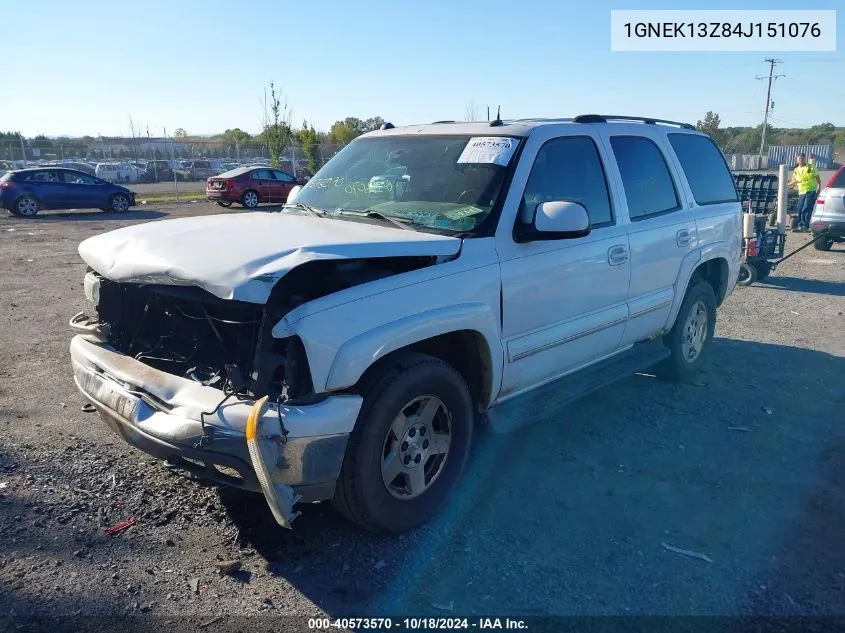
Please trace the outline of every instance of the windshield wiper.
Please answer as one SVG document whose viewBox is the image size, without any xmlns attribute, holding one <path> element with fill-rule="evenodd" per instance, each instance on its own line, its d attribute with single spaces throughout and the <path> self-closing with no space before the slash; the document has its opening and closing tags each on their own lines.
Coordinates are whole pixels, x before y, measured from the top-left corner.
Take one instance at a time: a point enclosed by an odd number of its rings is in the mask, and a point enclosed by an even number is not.
<svg viewBox="0 0 845 633">
<path fill-rule="evenodd" d="M 381 212 L 373 210 L 358 211 L 347 209 L 338 209 L 337 212 L 342 215 L 345 214 L 363 217 L 378 219 L 388 222 L 399 228 L 406 230 L 415 231 L 418 229 L 412 228 L 413 221 L 409 219 L 405 220 L 400 220 L 392 216 L 386 215 Z"/>
<path fill-rule="evenodd" d="M 296 202 L 294 203 L 285 203 L 284 207 L 291 207 L 300 209 L 305 211 L 309 214 L 318 217 L 325 217 L 324 212 L 319 211 L 313 207 L 310 206 L 303 203 Z"/>
</svg>

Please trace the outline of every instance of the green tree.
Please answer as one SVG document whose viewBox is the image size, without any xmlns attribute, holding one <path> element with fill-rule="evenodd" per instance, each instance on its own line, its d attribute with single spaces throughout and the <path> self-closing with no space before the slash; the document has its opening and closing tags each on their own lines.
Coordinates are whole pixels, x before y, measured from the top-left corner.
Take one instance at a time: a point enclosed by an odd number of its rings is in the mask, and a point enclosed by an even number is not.
<svg viewBox="0 0 845 633">
<path fill-rule="evenodd" d="M 301 146 L 304 156 L 307 161 L 309 171 L 313 174 L 318 170 L 319 166 L 320 144 L 320 136 L 314 127 L 306 121 L 303 121 L 302 127 L 297 133 L 297 140 Z"/>
<path fill-rule="evenodd" d="M 178 139 L 182 139 L 187 137 L 187 133 L 184 129 L 180 127 L 175 130 L 173 134 L 173 137 Z"/>
<path fill-rule="evenodd" d="M 226 143 L 231 145 L 247 143 L 251 137 L 248 133 L 238 127 L 234 128 L 228 129 L 223 132 L 223 138 L 225 139 Z"/>
<path fill-rule="evenodd" d="M 718 146 L 724 151 L 725 149 L 727 138 L 723 130 L 719 129 L 720 122 L 720 118 L 718 114 L 708 110 L 703 121 L 699 120 L 696 124 L 696 129 L 709 135 Z"/>
<path fill-rule="evenodd" d="M 262 133 L 263 139 L 267 146 L 271 166 L 277 168 L 281 166 L 281 157 L 285 147 L 290 141 L 292 134 L 292 130 L 290 122 L 291 114 L 286 101 L 281 103 L 282 92 L 277 93 L 273 82 L 270 82 L 270 105 L 269 112 L 265 106 L 264 119 L 264 128 Z"/>
<path fill-rule="evenodd" d="M 340 143 L 344 145 L 349 143 L 365 131 L 364 121 L 356 117 L 348 117 L 343 120 L 334 122 L 330 128 L 329 135 L 330 139 L 335 142 Z"/>
<path fill-rule="evenodd" d="M 383 118 L 379 116 L 366 119 L 363 123 L 363 131 L 367 132 L 379 129 L 385 122 Z"/>
</svg>

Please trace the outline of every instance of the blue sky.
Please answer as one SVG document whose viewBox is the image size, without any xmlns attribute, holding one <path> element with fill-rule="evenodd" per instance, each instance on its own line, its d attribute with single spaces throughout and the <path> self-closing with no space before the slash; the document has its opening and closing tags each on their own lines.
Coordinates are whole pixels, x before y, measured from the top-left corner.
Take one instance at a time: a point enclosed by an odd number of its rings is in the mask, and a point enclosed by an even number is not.
<svg viewBox="0 0 845 633">
<path fill-rule="evenodd" d="M 423 2 L 363 2 L 324 0 L 307 2 L 195 0 L 126 2 L 116 1 L 52 2 L 8 2 L 2 8 L 4 64 L 3 93 L 0 97 L 0 130 L 20 130 L 26 135 L 129 134 L 129 116 L 155 134 L 180 127 L 194 134 L 206 134 L 237 126 L 255 134 L 260 128 L 264 88 L 272 80 L 284 90 L 296 124 L 307 118 L 322 130 L 344 116 L 380 116 L 397 124 L 463 118 L 470 99 L 484 116 L 486 107 L 501 105 L 503 117 L 564 116 L 587 112 L 648 115 L 695 122 L 709 109 L 720 113 L 724 125 L 759 125 L 765 100 L 765 82 L 753 78 L 767 73 L 766 53 L 628 53 L 610 51 L 609 18 L 611 9 L 796 9 L 836 9 L 844 6 L 841 0 L 768 0 L 688 2 L 653 0 L 648 2 L 541 0 L 427 0 Z M 837 52 L 772 54 L 785 62 L 776 71 L 787 76 L 773 84 L 774 126 L 805 126 L 827 121 L 845 127 L 845 27 L 845 11 L 838 12 Z"/>
</svg>

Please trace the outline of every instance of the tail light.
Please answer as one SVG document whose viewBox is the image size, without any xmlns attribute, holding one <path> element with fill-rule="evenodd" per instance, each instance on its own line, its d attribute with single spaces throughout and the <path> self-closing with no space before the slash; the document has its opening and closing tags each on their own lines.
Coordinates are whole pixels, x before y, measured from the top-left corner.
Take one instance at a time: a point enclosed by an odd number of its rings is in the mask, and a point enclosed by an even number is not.
<svg viewBox="0 0 845 633">
<path fill-rule="evenodd" d="M 758 255 L 758 247 L 756 237 L 749 240 L 747 248 L 747 255 L 752 257 Z"/>
<path fill-rule="evenodd" d="M 227 189 L 231 189 L 235 188 L 236 184 L 235 181 L 229 180 L 227 180 L 226 183 L 226 187 Z"/>
<path fill-rule="evenodd" d="M 821 196 L 817 198 L 816 203 L 818 205 L 823 205 L 825 201 L 825 198 Z"/>
<path fill-rule="evenodd" d="M 12 187 L 12 183 L 9 181 L 4 182 L 0 183 L 0 189 L 8 189 Z"/>
</svg>

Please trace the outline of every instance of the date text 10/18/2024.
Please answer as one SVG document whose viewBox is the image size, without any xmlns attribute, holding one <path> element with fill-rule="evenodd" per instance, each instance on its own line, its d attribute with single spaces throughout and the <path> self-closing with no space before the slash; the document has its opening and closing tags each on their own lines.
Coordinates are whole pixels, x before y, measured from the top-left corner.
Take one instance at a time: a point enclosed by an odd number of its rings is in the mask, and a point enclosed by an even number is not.
<svg viewBox="0 0 845 633">
<path fill-rule="evenodd" d="M 405 631 L 428 630 L 528 630 L 528 624 L 523 620 L 515 618 L 482 617 L 474 618 L 445 618 L 429 617 L 391 618 L 309 618 L 308 623 L 308 628 L 316 631 L 347 630 L 372 630 L 377 629 Z"/>
</svg>

